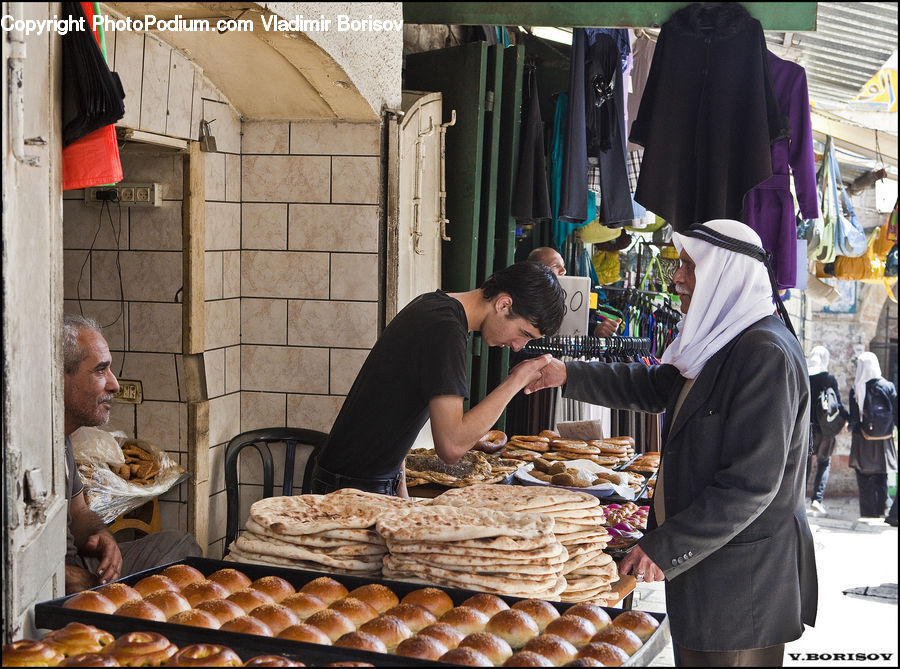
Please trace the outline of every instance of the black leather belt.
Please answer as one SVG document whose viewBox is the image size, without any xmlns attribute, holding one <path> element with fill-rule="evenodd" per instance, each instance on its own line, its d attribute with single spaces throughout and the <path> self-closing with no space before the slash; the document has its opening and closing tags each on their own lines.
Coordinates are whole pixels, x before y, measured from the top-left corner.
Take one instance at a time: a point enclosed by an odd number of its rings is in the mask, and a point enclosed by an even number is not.
<svg viewBox="0 0 900 669">
<path fill-rule="evenodd" d="M 401 472 L 390 478 L 372 477 L 353 477 L 340 474 L 336 474 L 316 465 L 313 470 L 312 475 L 311 493 L 316 494 L 326 494 L 344 488 L 351 488 L 376 493 L 390 495 L 396 495 L 396 491 L 401 479 Z"/>
</svg>

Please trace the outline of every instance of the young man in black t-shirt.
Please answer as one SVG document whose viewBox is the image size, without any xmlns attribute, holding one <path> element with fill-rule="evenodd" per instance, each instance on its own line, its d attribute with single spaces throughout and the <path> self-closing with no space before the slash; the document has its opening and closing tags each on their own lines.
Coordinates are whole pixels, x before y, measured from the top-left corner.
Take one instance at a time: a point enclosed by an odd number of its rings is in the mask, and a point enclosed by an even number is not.
<svg viewBox="0 0 900 669">
<path fill-rule="evenodd" d="M 404 307 L 385 329 L 365 361 L 332 428 L 329 439 L 319 456 L 313 473 L 312 492 L 321 494 L 345 487 L 406 496 L 402 474 L 405 457 L 429 416 L 436 453 L 444 462 L 453 463 L 466 453 L 494 424 L 513 395 L 538 378 L 550 355 L 524 361 L 511 370 L 508 377 L 467 413 L 462 407 L 469 390 L 466 375 L 466 349 L 470 332 L 478 331 L 488 346 L 508 346 L 517 352 L 532 339 L 556 334 L 564 314 L 564 296 L 555 275 L 548 267 L 527 261 L 517 263 L 492 275 L 479 289 L 458 293 L 434 292 L 421 295 Z"/>
</svg>

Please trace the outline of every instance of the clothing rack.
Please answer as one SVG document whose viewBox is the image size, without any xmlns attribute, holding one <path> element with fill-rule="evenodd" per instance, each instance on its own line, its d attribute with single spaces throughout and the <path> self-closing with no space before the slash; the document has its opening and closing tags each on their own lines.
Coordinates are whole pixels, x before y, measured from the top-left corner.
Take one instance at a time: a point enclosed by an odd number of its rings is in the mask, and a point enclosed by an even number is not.
<svg viewBox="0 0 900 669">
<path fill-rule="evenodd" d="M 556 357 L 563 357 L 595 359 L 605 354 L 616 356 L 638 356 L 651 354 L 651 339 L 641 337 L 617 337 L 603 338 L 588 336 L 566 336 L 560 337 L 543 338 L 530 341 L 522 350 L 523 354 L 533 353 L 532 357 L 548 353 Z"/>
<path fill-rule="evenodd" d="M 558 421 L 601 420 L 606 436 L 631 436 L 635 441 L 636 452 L 659 450 L 661 430 L 659 415 L 620 409 L 610 409 L 563 398 L 560 389 L 547 389 L 528 395 L 519 394 L 507 405 L 506 428 L 510 434 L 536 434 L 545 429 L 555 429 Z M 577 336 L 535 339 L 518 352 L 511 353 L 510 365 L 547 353 L 559 359 L 618 361 L 625 362 L 641 361 L 645 364 L 656 364 L 657 360 L 651 352 L 654 342 L 647 337 L 615 337 L 605 338 Z"/>
</svg>

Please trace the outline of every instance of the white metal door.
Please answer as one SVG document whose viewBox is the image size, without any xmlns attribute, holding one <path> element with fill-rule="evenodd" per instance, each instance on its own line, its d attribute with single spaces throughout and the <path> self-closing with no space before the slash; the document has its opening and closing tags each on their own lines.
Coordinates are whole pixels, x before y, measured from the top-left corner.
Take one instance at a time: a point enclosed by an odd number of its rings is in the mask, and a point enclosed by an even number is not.
<svg viewBox="0 0 900 669">
<path fill-rule="evenodd" d="M 403 100 L 404 115 L 398 122 L 398 177 L 396 211 L 397 215 L 396 237 L 388 241 L 396 247 L 396 297 L 388 293 L 388 320 L 415 297 L 440 287 L 441 265 L 442 191 L 441 182 L 442 154 L 442 105 L 440 93 L 404 93 Z M 394 255 L 389 250 L 389 259 Z"/>
</svg>

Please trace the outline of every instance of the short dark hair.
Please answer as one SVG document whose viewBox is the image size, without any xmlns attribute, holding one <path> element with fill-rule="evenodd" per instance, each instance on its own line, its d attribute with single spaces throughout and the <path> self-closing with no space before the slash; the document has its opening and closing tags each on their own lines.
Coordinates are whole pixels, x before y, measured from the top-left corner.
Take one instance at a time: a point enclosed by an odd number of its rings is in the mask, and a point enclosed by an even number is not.
<svg viewBox="0 0 900 669">
<path fill-rule="evenodd" d="M 501 293 L 508 293 L 512 299 L 511 313 L 526 320 L 539 330 L 545 336 L 552 336 L 557 333 L 561 325 L 565 311 L 564 294 L 555 274 L 550 268 L 542 264 L 526 261 L 520 261 L 504 269 L 498 271 L 488 278 L 481 287 L 483 298 L 490 299 Z"/>
</svg>

